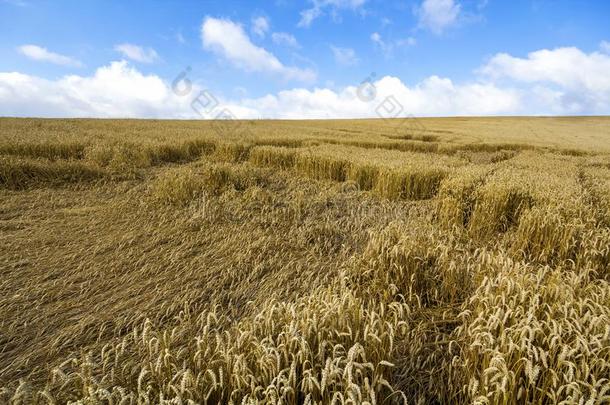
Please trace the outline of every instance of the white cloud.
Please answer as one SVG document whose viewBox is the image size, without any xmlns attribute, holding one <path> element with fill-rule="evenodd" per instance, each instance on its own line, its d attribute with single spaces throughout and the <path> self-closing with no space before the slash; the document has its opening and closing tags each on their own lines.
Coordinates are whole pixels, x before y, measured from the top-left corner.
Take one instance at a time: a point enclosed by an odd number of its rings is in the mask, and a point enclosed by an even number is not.
<svg viewBox="0 0 610 405">
<path fill-rule="evenodd" d="M 480 72 L 496 80 L 504 77 L 517 82 L 532 83 L 548 86 L 553 86 L 555 97 L 568 111 L 580 110 L 585 111 L 602 111 L 610 105 L 610 55 L 595 52 L 587 54 L 575 47 L 567 47 L 551 50 L 540 50 L 528 54 L 527 58 L 518 58 L 505 53 L 496 54 L 486 65 L 481 68 Z"/>
<path fill-rule="evenodd" d="M 357 84 L 336 90 L 325 88 L 294 88 L 260 97 L 247 97 L 244 92 L 235 93 L 237 98 L 233 100 L 218 98 L 223 108 L 227 107 L 236 116 L 242 118 L 338 118 L 379 117 L 377 111 L 383 112 L 382 103 L 393 100 L 397 116 L 497 115 L 593 114 L 605 115 L 610 113 L 610 80 L 605 73 L 610 71 L 610 55 L 595 52 L 587 54 L 575 48 L 533 51 L 526 59 L 504 54 L 495 55 L 471 80 L 459 83 L 447 78 L 432 75 L 418 83 L 407 85 L 396 77 L 385 76 L 370 84 L 376 89 L 374 100 L 363 98 L 368 92 L 360 92 Z M 195 84 L 189 95 L 181 96 L 174 93 L 170 84 L 155 75 L 144 75 L 124 60 L 100 68 L 91 76 L 70 75 L 56 80 L 49 80 L 16 72 L 0 73 L 0 116 L 92 117 L 201 118 L 191 109 L 191 102 L 200 90 Z"/>
<path fill-rule="evenodd" d="M 75 59 L 59 54 L 49 51 L 45 48 L 35 45 L 28 44 L 18 47 L 19 52 L 32 60 L 48 62 L 51 63 L 64 66 L 81 67 L 84 65 L 81 62 Z"/>
<path fill-rule="evenodd" d="M 371 34 L 370 38 L 373 43 L 387 56 L 391 54 L 393 48 L 392 44 L 389 44 L 384 41 L 381 36 L 378 32 L 375 32 Z"/>
<path fill-rule="evenodd" d="M 600 49 L 604 52 L 610 54 L 610 42 L 605 40 L 602 40 L 600 44 Z"/>
<path fill-rule="evenodd" d="M 417 43 L 416 39 L 412 37 L 408 37 L 403 39 L 388 42 L 384 41 L 380 34 L 377 32 L 373 32 L 370 37 L 371 41 L 379 47 L 383 52 L 387 56 L 391 55 L 394 49 L 406 46 L 413 46 Z"/>
<path fill-rule="evenodd" d="M 57 80 L 49 80 L 16 72 L 0 73 L 0 115 L 9 116 L 74 117 L 188 117 L 192 116 L 189 99 L 174 94 L 170 86 L 156 75 L 144 75 L 124 61 L 120 61 L 97 69 L 92 76 L 69 75 Z"/>
<path fill-rule="evenodd" d="M 151 48 L 145 48 L 137 45 L 126 43 L 115 45 L 114 49 L 119 52 L 125 57 L 137 62 L 146 63 L 152 63 L 158 60 L 159 56 L 155 50 Z"/>
<path fill-rule="evenodd" d="M 345 9 L 358 10 L 365 4 L 367 0 L 309 0 L 313 7 L 300 11 L 301 18 L 298 24 L 299 27 L 309 27 L 314 20 L 324 14 L 324 9 L 330 8 L 332 13 L 336 13 L 341 9 Z"/>
<path fill-rule="evenodd" d="M 87 77 L 72 75 L 54 81 L 17 73 L 0 73 L 0 115 L 10 116 L 85 117 L 197 118 L 201 118 L 191 109 L 191 102 L 200 89 L 196 88 L 187 96 L 175 95 L 170 85 L 155 75 L 144 75 L 123 60 L 98 69 L 93 76 Z M 399 116 L 415 115 L 490 114 L 512 113 L 519 108 L 519 96 L 515 91 L 502 89 L 490 84 L 475 84 L 456 85 L 451 80 L 433 76 L 412 87 L 408 87 L 395 77 L 384 77 L 374 83 L 377 97 L 373 100 L 360 99 L 357 86 L 349 86 L 339 91 L 322 88 L 312 89 L 297 88 L 257 98 L 248 98 L 235 101 L 219 100 L 236 116 L 242 118 L 271 117 L 276 118 L 324 118 L 377 117 L 377 108 L 388 96 L 393 96 L 402 106 Z"/>
<path fill-rule="evenodd" d="M 258 36 L 262 38 L 265 37 L 266 33 L 269 31 L 270 25 L 269 21 L 266 17 L 262 16 L 261 16 L 254 18 L 252 21 L 252 32 Z"/>
<path fill-rule="evenodd" d="M 461 10 L 461 5 L 453 0 L 424 0 L 422 4 L 416 9 L 416 14 L 419 20 L 419 27 L 428 29 L 434 33 L 439 35 L 446 29 L 457 23 Z"/>
<path fill-rule="evenodd" d="M 274 55 L 263 48 L 254 45 L 246 34 L 241 26 L 229 20 L 206 17 L 201 28 L 202 41 L 205 48 L 214 52 L 227 59 L 237 67 L 243 70 L 251 72 L 263 72 L 281 75 L 284 79 L 292 79 L 302 81 L 314 81 L 316 77 L 316 73 L 309 69 L 302 69 L 295 67 L 289 67 L 282 64 Z"/>
<path fill-rule="evenodd" d="M 300 48 L 300 46 L 298 42 L 295 37 L 291 34 L 283 32 L 274 32 L 271 37 L 274 43 L 278 45 L 288 46 L 289 47 L 296 48 Z"/>
<path fill-rule="evenodd" d="M 356 65 L 359 61 L 354 50 L 350 48 L 345 48 L 333 46 L 331 44 L 331 49 L 333 53 L 336 62 L 341 65 L 347 66 Z"/>
<path fill-rule="evenodd" d="M 19 73 L 0 73 L 0 116 L 89 117 L 190 118 L 201 118 L 191 109 L 191 102 L 201 89 L 195 88 L 186 96 L 175 95 L 170 85 L 155 75 L 144 75 L 123 60 L 100 68 L 90 77 L 72 75 L 56 80 L 48 80 Z M 270 117 L 275 118 L 324 118 L 377 117 L 376 108 L 391 95 L 402 105 L 400 116 L 414 115 L 491 114 L 513 113 L 519 109 L 519 96 L 516 91 L 501 89 L 491 84 L 478 83 L 457 85 L 448 79 L 433 76 L 410 88 L 395 77 L 384 77 L 374 83 L 377 97 L 373 100 L 364 100 L 358 96 L 358 86 L 350 86 L 338 91 L 322 88 L 312 89 L 296 88 L 257 98 L 248 98 L 232 101 L 219 99 L 223 107 L 227 107 L 236 116 L 242 118 Z"/>
<path fill-rule="evenodd" d="M 280 92 L 276 95 L 269 95 L 260 98 L 243 100 L 238 104 L 267 117 L 290 119 L 307 118 L 359 118 L 363 117 L 380 118 L 395 117 L 384 113 L 382 103 L 395 103 L 397 117 L 437 115 L 468 115 L 507 114 L 515 112 L 519 107 L 519 94 L 513 90 L 501 89 L 491 84 L 483 84 L 477 83 L 461 85 L 456 85 L 449 79 L 433 76 L 412 87 L 407 87 L 399 78 L 387 76 L 375 82 L 376 96 L 374 100 L 360 99 L 357 86 L 349 86 L 339 91 L 317 88 L 313 90 L 303 89 L 294 89 Z"/>
</svg>

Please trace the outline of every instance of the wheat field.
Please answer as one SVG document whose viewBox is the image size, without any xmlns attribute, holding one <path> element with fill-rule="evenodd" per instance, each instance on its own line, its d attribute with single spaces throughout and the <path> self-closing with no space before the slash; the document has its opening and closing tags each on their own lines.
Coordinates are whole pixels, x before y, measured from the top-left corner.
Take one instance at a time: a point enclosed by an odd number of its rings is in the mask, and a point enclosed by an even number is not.
<svg viewBox="0 0 610 405">
<path fill-rule="evenodd" d="M 196 121 L 0 119 L 0 404 L 431 404 L 440 403 L 513 404 L 610 404 L 610 117 L 536 118 L 505 117 L 311 121 Z"/>
</svg>

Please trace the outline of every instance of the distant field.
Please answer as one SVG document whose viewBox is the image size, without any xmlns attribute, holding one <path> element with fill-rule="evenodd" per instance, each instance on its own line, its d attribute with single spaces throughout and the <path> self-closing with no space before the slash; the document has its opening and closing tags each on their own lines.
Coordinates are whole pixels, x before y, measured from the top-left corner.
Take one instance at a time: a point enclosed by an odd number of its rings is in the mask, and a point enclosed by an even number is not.
<svg viewBox="0 0 610 405">
<path fill-rule="evenodd" d="M 204 121 L 0 119 L 0 404 L 61 403 L 370 403 L 609 403 L 610 397 L 610 117 L 508 118 L 440 118 L 393 120 L 279 121 L 208 122 Z"/>
<path fill-rule="evenodd" d="M 481 145 L 531 145 L 537 147 L 587 151 L 601 153 L 610 153 L 610 117 L 516 117 L 464 118 L 412 118 L 388 120 L 349 120 L 263 121 L 257 120 L 216 123 L 208 121 L 130 120 L 57 120 L 1 119 L 2 138 L 14 139 L 18 142 L 38 142 L 46 140 L 72 140 L 83 144 L 101 138 L 109 140 L 137 135 L 137 139 L 131 138 L 133 142 L 156 140 L 176 141 L 194 136 L 201 137 L 219 136 L 223 138 L 236 139 L 250 138 L 254 142 L 272 138 L 286 139 L 303 141 L 328 138 L 387 144 L 397 140 L 420 140 L 424 137 L 437 143 L 439 147 L 463 147 Z"/>
</svg>

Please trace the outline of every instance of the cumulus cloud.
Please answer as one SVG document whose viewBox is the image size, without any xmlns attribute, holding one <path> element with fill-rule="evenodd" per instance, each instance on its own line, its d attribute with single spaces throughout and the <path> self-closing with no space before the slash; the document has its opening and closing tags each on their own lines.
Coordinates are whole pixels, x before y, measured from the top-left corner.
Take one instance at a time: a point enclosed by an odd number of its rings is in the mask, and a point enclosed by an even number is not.
<svg viewBox="0 0 610 405">
<path fill-rule="evenodd" d="M 600 49 L 604 52 L 610 54 L 610 42 L 608 41 L 603 40 L 600 44 Z"/>
<path fill-rule="evenodd" d="M 152 63 L 158 60 L 159 56 L 155 50 L 151 48 L 146 48 L 136 45 L 128 43 L 121 44 L 115 45 L 114 49 L 119 52 L 125 57 L 137 62 L 146 63 Z"/>
<path fill-rule="evenodd" d="M 446 29 L 456 24 L 461 11 L 461 5 L 457 2 L 453 0 L 424 0 L 420 6 L 416 8 L 416 14 L 419 20 L 418 25 L 422 28 L 428 29 L 435 34 L 440 35 Z"/>
<path fill-rule="evenodd" d="M 124 61 L 120 61 L 97 69 L 92 76 L 69 75 L 56 80 L 49 80 L 16 72 L 0 73 L 0 116 L 73 117 L 186 117 L 190 116 L 189 99 L 175 95 L 170 86 L 156 75 L 144 75 Z"/>
<path fill-rule="evenodd" d="M 312 70 L 286 66 L 279 61 L 273 54 L 266 50 L 253 44 L 240 25 L 229 20 L 206 17 L 201 27 L 201 35 L 204 48 L 216 53 L 229 61 L 238 68 L 251 72 L 263 72 L 280 75 L 286 79 L 305 81 L 314 81 L 317 75 Z"/>
<path fill-rule="evenodd" d="M 299 27 L 309 27 L 315 19 L 323 15 L 325 9 L 331 9 L 331 13 L 336 13 L 341 9 L 345 9 L 358 10 L 365 4 L 367 0 L 309 0 L 313 7 L 300 11 L 301 18 L 298 24 Z"/>
<path fill-rule="evenodd" d="M 201 118 L 191 107 L 192 100 L 199 94 L 200 89 L 194 88 L 186 95 L 175 94 L 171 86 L 156 75 L 145 75 L 122 60 L 100 68 L 91 76 L 70 75 L 57 80 L 48 80 L 19 73 L 0 73 L 0 115 L 18 116 L 73 117 L 130 117 L 153 118 Z M 239 100 L 219 100 L 223 107 L 239 118 L 271 117 L 276 118 L 322 118 L 383 117 L 378 112 L 382 103 L 391 96 L 402 105 L 396 116 L 420 115 L 485 114 L 513 113 L 519 106 L 519 95 L 513 90 L 500 89 L 493 85 L 476 83 L 457 85 L 449 79 L 433 76 L 410 88 L 395 77 L 384 77 L 372 84 L 376 90 L 374 99 L 363 98 L 361 88 L 355 85 L 336 91 L 324 88 L 307 89 L 299 88 L 287 90 L 257 98 L 246 98 Z"/>
<path fill-rule="evenodd" d="M 283 32 L 274 32 L 271 36 L 273 42 L 278 45 L 286 46 L 294 48 L 300 48 L 299 44 L 295 37 L 291 34 Z"/>
<path fill-rule="evenodd" d="M 359 60 L 355 52 L 352 48 L 345 48 L 333 46 L 331 44 L 331 49 L 333 53 L 336 62 L 341 65 L 348 66 L 356 65 L 359 61 Z"/>
<path fill-rule="evenodd" d="M 599 52 L 585 53 L 575 48 L 533 51 L 525 59 L 502 53 L 492 57 L 470 81 L 456 82 L 449 78 L 432 75 L 418 83 L 408 85 L 396 77 L 384 76 L 373 82 L 351 85 L 338 90 L 325 88 L 293 88 L 260 97 L 229 99 L 217 98 L 223 108 L 228 108 L 234 116 L 241 118 L 336 118 L 477 115 L 610 114 L 610 80 L 606 74 L 610 69 L 610 56 Z M 190 106 L 200 90 L 194 84 L 191 92 L 182 96 L 172 90 L 172 85 L 155 75 L 144 75 L 124 60 L 99 68 L 90 76 L 69 75 L 54 81 L 16 72 L 0 73 L 0 116 L 86 117 L 195 118 L 201 118 Z M 375 90 L 369 98 L 371 86 Z M 388 102 L 395 108 L 386 108 Z"/>
<path fill-rule="evenodd" d="M 528 54 L 526 58 L 515 57 L 505 53 L 501 53 L 492 57 L 488 63 L 481 68 L 480 72 L 494 79 L 507 78 L 513 81 L 530 84 L 534 83 L 544 86 L 551 86 L 552 93 L 545 91 L 547 99 L 551 93 L 567 112 L 588 111 L 607 111 L 610 101 L 610 55 L 594 52 L 587 54 L 575 47 L 565 47 L 551 50 L 540 50 Z"/>
<path fill-rule="evenodd" d="M 308 89 L 294 89 L 280 92 L 276 94 L 254 99 L 241 100 L 239 104 L 251 110 L 256 110 L 269 117 L 289 119 L 308 118 L 364 118 L 389 118 L 415 116 L 454 115 L 482 115 L 514 113 L 519 107 L 519 93 L 510 89 L 501 89 L 491 84 L 472 83 L 472 84 L 457 85 L 449 79 L 433 76 L 412 87 L 405 85 L 399 78 L 387 76 L 366 85 L 375 86 L 374 99 L 362 96 L 362 89 L 358 86 L 349 86 L 339 91 L 322 88 Z M 387 108 L 389 102 L 393 108 Z"/>
<path fill-rule="evenodd" d="M 261 16 L 254 18 L 252 21 L 252 32 L 258 36 L 262 38 L 265 37 L 266 33 L 269 31 L 270 25 L 269 21 L 266 17 L 262 16 Z"/>
<path fill-rule="evenodd" d="M 29 58 L 33 60 L 47 62 L 55 64 L 64 66 L 79 67 L 83 66 L 81 62 L 73 58 L 49 51 L 45 48 L 35 45 L 28 44 L 18 47 L 18 51 L 22 54 Z"/>
</svg>

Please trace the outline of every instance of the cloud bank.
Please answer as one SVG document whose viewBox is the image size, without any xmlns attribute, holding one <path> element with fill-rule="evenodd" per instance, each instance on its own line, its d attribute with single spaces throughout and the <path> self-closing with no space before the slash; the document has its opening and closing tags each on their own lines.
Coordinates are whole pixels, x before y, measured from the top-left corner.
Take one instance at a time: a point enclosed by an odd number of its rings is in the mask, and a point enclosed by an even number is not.
<svg viewBox="0 0 610 405">
<path fill-rule="evenodd" d="M 318 88 L 294 88 L 255 98 L 228 99 L 215 95 L 223 107 L 239 118 L 341 118 L 378 117 L 381 104 L 390 99 L 398 107 L 392 112 L 398 116 L 498 115 L 610 114 L 610 55 L 598 51 L 586 53 L 576 48 L 558 48 L 551 50 L 539 50 L 522 57 L 501 53 L 494 56 L 478 69 L 473 79 L 466 82 L 455 82 L 449 78 L 432 75 L 418 83 L 408 85 L 396 77 L 385 76 L 374 82 L 354 84 L 340 89 Z M 200 89 L 196 88 L 186 95 L 175 94 L 170 83 L 155 75 L 145 75 L 125 61 L 118 61 L 99 68 L 90 76 L 68 75 L 53 81 L 16 72 L 0 73 L 0 116 L 84 117 L 193 118 L 201 118 L 190 106 Z M 243 46 L 250 64 L 243 69 L 283 73 L 291 72 L 270 54 L 250 43 L 241 28 L 223 20 L 214 20 L 224 33 L 228 29 L 231 34 L 220 41 L 214 26 L 206 33 L 209 46 L 218 46 L 234 63 L 247 63 L 236 54 L 224 49 L 220 43 Z"/>
</svg>

